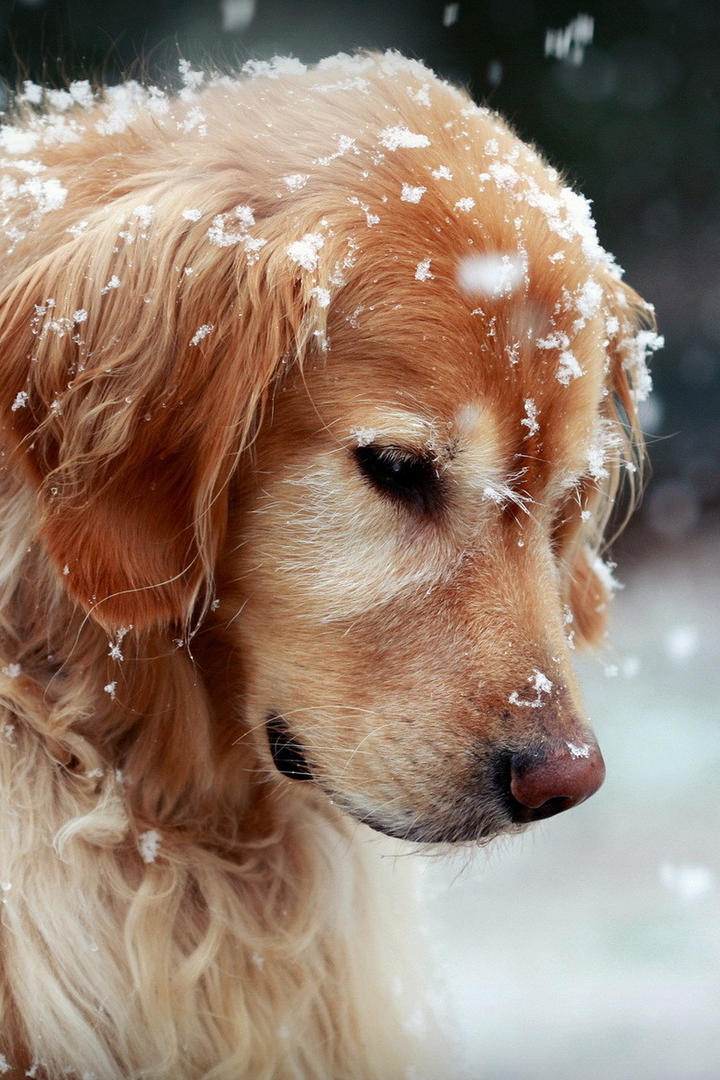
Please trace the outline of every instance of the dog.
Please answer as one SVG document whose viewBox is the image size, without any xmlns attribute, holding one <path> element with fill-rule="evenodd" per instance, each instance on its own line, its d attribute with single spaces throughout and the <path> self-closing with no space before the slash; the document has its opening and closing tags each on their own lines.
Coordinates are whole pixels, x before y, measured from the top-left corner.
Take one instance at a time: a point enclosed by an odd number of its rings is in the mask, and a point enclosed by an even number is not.
<svg viewBox="0 0 720 1080">
<path fill-rule="evenodd" d="M 0 135 L 3 174 L 0 397 L 0 806 L 2 1065 L 11 1076 L 108 1080 L 390 1080 L 411 1075 L 413 1024 L 402 1021 L 390 963 L 397 929 L 364 828 L 417 844 L 479 844 L 576 805 L 600 787 L 605 769 L 569 663 L 572 647 L 603 636 L 611 578 L 598 553 L 621 480 L 638 486 L 643 447 L 636 407 L 650 388 L 645 358 L 658 344 L 652 316 L 598 240 L 587 202 L 499 118 L 417 62 L 389 53 L 334 57 L 307 69 L 296 60 L 250 61 L 239 75 L 206 75 L 182 61 L 178 93 L 130 82 L 100 90 L 83 81 L 52 91 L 26 82 Z"/>
</svg>

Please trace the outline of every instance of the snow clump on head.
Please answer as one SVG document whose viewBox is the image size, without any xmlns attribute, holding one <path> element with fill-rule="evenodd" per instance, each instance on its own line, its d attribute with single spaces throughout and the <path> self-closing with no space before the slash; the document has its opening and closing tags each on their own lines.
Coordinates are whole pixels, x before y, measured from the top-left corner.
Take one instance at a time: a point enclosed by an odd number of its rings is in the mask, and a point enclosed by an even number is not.
<svg viewBox="0 0 720 1080">
<path fill-rule="evenodd" d="M 616 466 L 620 461 L 621 455 L 622 441 L 617 424 L 611 420 L 600 418 L 596 423 L 587 452 L 587 471 L 595 482 L 599 483 L 610 475 L 607 465 Z"/>
<path fill-rule="evenodd" d="M 412 203 L 419 203 L 427 188 L 423 186 L 414 186 L 407 183 L 403 183 L 401 193 L 401 201 Z"/>
<path fill-rule="evenodd" d="M 316 286 L 310 290 L 310 294 L 315 300 L 318 306 L 323 309 L 329 307 L 331 299 L 331 294 L 329 289 L 320 286 Z"/>
<path fill-rule="evenodd" d="M 244 74 L 251 78 L 268 78 L 276 80 L 285 75 L 299 75 L 307 70 L 306 65 L 296 58 L 276 55 L 269 60 L 248 60 L 241 69 Z"/>
<path fill-rule="evenodd" d="M 295 241 L 286 247 L 286 252 L 290 259 L 305 269 L 311 271 L 316 269 L 318 264 L 318 252 L 324 246 L 325 238 L 320 234 L 306 233 L 301 240 Z"/>
<path fill-rule="evenodd" d="M 432 280 L 434 276 L 430 269 L 431 261 L 430 257 L 429 256 L 416 265 L 415 279 L 422 282 Z"/>
<path fill-rule="evenodd" d="M 248 229 L 256 224 L 251 206 L 237 205 L 231 213 L 217 215 L 208 229 L 208 238 L 211 243 L 219 247 L 228 247 L 242 242 L 247 239 Z M 237 229 L 239 226 L 239 231 L 229 231 L 228 226 L 232 223 Z"/>
<path fill-rule="evenodd" d="M 527 431 L 523 438 L 526 439 L 535 434 L 539 431 L 538 414 L 538 409 L 532 397 L 524 400 L 525 416 L 520 422 L 521 425 L 527 427 Z"/>
<path fill-rule="evenodd" d="M 652 380 L 647 362 L 651 354 L 664 347 L 664 337 L 651 330 L 641 330 L 633 336 L 625 339 L 620 343 L 625 355 L 623 366 L 629 375 L 632 383 L 631 395 L 634 405 L 641 404 L 647 400 L 652 390 Z"/>
<path fill-rule="evenodd" d="M 575 355 L 571 350 L 567 349 L 560 353 L 558 360 L 558 368 L 556 374 L 557 381 L 567 387 L 573 380 L 581 377 L 584 373 L 582 368 Z"/>
<path fill-rule="evenodd" d="M 282 179 L 286 187 L 291 191 L 297 191 L 302 189 L 307 183 L 309 179 L 309 174 L 301 174 L 297 173 L 283 176 Z"/>
<path fill-rule="evenodd" d="M 401 148 L 421 148 L 430 146 L 430 140 L 426 134 L 412 132 L 405 126 L 400 125 L 386 128 L 380 132 L 380 143 L 390 151 L 395 151 Z"/>
<path fill-rule="evenodd" d="M 246 253 L 248 265 L 253 265 L 258 261 L 261 248 L 267 243 L 266 239 L 252 236 L 249 231 L 251 227 L 255 225 L 255 218 L 252 208 L 247 205 L 238 205 L 229 213 L 216 215 L 207 231 L 208 240 L 213 245 L 221 248 L 241 245 Z"/>
</svg>

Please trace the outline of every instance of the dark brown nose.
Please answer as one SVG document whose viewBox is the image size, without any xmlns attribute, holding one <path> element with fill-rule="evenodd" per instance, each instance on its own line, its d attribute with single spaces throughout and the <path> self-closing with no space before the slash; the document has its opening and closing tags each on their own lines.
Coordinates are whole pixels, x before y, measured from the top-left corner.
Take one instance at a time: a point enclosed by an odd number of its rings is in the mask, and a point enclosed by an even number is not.
<svg viewBox="0 0 720 1080">
<path fill-rule="evenodd" d="M 510 760 L 511 813 L 513 821 L 520 823 L 536 821 L 574 807 L 595 793 L 604 781 L 605 767 L 601 752 L 594 740 L 576 742 L 566 741 L 535 752 L 524 752 L 513 754 Z"/>
</svg>

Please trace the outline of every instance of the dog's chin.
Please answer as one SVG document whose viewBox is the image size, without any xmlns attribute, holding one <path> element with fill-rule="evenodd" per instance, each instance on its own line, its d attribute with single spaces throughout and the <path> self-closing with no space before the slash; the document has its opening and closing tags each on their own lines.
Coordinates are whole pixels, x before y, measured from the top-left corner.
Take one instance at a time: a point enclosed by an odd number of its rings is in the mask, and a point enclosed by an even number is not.
<svg viewBox="0 0 720 1080">
<path fill-rule="evenodd" d="M 417 817 L 410 823 L 393 822 L 371 812 L 363 812 L 345 804 L 342 799 L 335 796 L 333 801 L 355 819 L 375 831 L 399 840 L 426 845 L 460 845 L 465 844 L 484 845 L 503 835 L 522 831 L 523 827 L 516 824 L 509 820 L 481 820 L 477 818 L 423 821 Z"/>
</svg>

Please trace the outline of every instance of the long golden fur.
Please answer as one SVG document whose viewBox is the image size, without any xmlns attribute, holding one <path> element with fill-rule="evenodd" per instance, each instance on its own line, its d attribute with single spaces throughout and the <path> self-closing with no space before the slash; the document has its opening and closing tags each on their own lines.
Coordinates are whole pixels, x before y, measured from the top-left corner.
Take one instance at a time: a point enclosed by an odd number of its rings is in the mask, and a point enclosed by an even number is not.
<svg viewBox="0 0 720 1080">
<path fill-rule="evenodd" d="M 574 640 L 596 641 L 603 631 L 608 575 L 596 555 L 621 474 L 638 468 L 636 402 L 646 388 L 644 310 L 596 239 L 586 203 L 499 119 L 417 63 L 392 55 L 335 58 L 309 70 L 292 61 L 248 65 L 243 76 L 204 78 L 183 64 L 184 88 L 175 98 L 131 83 L 99 93 L 82 83 L 45 95 L 28 85 L 0 137 L 3 161 L 0 321 L 0 696 L 1 1052 L 16 1074 L 154 1080 L 390 1080 L 412 1074 L 388 959 L 394 930 L 379 931 L 385 904 L 353 817 L 395 835 L 434 842 L 483 840 L 517 827 L 498 792 L 494 763 L 548 738 L 586 757 L 590 743 L 568 655 Z"/>
</svg>

